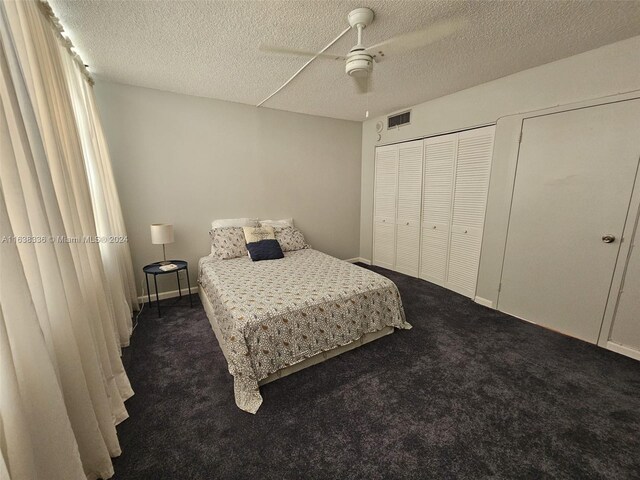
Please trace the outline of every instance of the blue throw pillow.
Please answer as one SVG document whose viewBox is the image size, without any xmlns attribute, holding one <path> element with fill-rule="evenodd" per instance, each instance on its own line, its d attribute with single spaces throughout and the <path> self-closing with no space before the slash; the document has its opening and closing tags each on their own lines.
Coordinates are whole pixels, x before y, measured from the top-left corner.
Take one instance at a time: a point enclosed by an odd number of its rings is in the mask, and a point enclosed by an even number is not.
<svg viewBox="0 0 640 480">
<path fill-rule="evenodd" d="M 276 259 L 284 258 L 284 254 L 278 241 L 274 239 L 266 239 L 255 242 L 247 243 L 247 247 L 250 257 L 253 261 Z"/>
</svg>

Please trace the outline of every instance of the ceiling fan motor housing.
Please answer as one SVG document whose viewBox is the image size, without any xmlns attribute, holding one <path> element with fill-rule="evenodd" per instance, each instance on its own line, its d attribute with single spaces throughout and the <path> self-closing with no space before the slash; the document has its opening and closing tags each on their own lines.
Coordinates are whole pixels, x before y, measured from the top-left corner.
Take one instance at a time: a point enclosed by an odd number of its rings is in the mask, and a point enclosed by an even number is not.
<svg viewBox="0 0 640 480">
<path fill-rule="evenodd" d="M 373 57 L 363 49 L 354 49 L 347 55 L 346 62 L 346 67 L 345 69 L 347 74 L 353 77 L 366 77 L 373 71 Z"/>
</svg>

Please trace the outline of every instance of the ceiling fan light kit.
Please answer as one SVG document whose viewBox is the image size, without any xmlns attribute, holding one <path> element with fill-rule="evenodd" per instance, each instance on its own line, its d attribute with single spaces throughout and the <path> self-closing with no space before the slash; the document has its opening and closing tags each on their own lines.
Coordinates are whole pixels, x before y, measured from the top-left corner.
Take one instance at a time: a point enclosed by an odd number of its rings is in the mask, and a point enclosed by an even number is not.
<svg viewBox="0 0 640 480">
<path fill-rule="evenodd" d="M 359 78 L 366 77 L 373 71 L 373 57 L 364 51 L 351 51 L 347 56 L 345 70 L 348 75 Z"/>
</svg>

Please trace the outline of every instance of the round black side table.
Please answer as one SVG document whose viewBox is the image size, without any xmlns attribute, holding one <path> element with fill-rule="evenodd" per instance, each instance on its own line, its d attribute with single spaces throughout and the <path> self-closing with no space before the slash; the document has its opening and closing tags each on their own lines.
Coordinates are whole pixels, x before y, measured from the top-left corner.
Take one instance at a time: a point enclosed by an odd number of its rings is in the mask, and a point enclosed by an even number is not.
<svg viewBox="0 0 640 480">
<path fill-rule="evenodd" d="M 177 266 L 177 268 L 165 271 L 161 270 L 160 267 L 164 262 L 158 262 L 147 265 L 142 268 L 145 274 L 149 306 L 151 303 L 151 299 L 148 276 L 153 274 L 155 290 L 156 301 L 158 312 L 158 316 L 161 317 L 161 313 L 159 301 L 159 297 L 157 283 L 157 275 L 170 274 L 175 273 L 176 275 L 178 285 L 179 297 L 182 298 L 182 293 L 181 289 L 179 272 L 185 269 L 187 279 L 189 298 L 191 307 L 193 306 L 190 287 L 190 283 L 188 269 L 188 262 L 180 260 L 169 260 L 168 263 L 171 263 Z"/>
</svg>

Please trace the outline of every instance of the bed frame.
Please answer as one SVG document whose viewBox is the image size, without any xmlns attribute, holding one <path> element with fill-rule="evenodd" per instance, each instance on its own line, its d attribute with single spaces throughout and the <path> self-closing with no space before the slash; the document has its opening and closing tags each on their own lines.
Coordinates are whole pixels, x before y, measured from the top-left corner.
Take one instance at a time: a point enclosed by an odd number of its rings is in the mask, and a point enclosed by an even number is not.
<svg viewBox="0 0 640 480">
<path fill-rule="evenodd" d="M 376 332 L 368 333 L 356 340 L 348 344 L 334 348 L 334 349 L 319 353 L 300 362 L 276 371 L 257 383 L 261 386 L 327 360 L 343 353 L 390 334 L 394 332 L 394 327 L 387 326 Z M 226 345 L 222 339 L 222 335 L 218 326 L 214 319 L 213 308 L 203 288 L 199 284 L 198 293 L 208 318 L 223 353 L 228 362 L 229 357 L 226 350 Z"/>
</svg>

